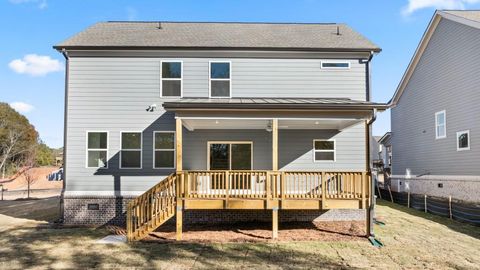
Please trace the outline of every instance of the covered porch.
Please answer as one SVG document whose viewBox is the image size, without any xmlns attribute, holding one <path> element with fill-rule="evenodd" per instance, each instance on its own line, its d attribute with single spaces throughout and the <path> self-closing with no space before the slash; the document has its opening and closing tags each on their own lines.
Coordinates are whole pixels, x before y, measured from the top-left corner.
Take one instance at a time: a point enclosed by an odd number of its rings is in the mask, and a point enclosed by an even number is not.
<svg viewBox="0 0 480 270">
<path fill-rule="evenodd" d="M 276 238 L 278 234 L 278 210 L 368 209 L 371 204 L 372 186 L 369 167 L 369 125 L 376 113 L 383 106 L 368 102 L 359 102 L 347 100 L 319 100 L 267 101 L 259 106 L 259 100 L 223 100 L 184 99 L 163 104 L 166 110 L 175 112 L 175 158 L 176 172 L 166 180 L 161 188 L 153 188 L 145 194 L 153 203 L 153 209 L 163 209 L 168 202 L 175 205 L 174 211 L 177 219 L 177 240 L 182 238 L 182 211 L 214 209 L 256 210 L 261 209 L 272 211 L 272 237 Z M 155 217 L 154 213 L 145 212 L 147 220 Z M 369 220 L 369 210 L 365 219 Z M 370 225 L 367 221 L 367 232 Z"/>
</svg>

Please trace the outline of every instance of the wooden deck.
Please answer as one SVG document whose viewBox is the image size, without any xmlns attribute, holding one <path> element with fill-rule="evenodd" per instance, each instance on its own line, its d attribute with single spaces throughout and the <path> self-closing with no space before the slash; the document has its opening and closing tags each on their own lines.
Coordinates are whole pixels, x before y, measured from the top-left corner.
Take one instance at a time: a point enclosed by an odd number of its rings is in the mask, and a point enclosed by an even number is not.
<svg viewBox="0 0 480 270">
<path fill-rule="evenodd" d="M 273 211 L 272 230 L 272 237 L 276 237 L 278 229 L 278 209 L 293 210 L 358 209 L 365 209 L 369 206 L 370 175 L 365 172 L 300 172 L 278 171 L 180 171 L 171 175 L 149 190 L 129 203 L 127 211 L 127 232 L 129 240 L 135 240 L 143 238 L 176 214 L 177 222 L 177 239 L 181 240 L 182 222 L 182 211 L 186 209 L 192 210 L 199 209 L 266 209 Z"/>
</svg>

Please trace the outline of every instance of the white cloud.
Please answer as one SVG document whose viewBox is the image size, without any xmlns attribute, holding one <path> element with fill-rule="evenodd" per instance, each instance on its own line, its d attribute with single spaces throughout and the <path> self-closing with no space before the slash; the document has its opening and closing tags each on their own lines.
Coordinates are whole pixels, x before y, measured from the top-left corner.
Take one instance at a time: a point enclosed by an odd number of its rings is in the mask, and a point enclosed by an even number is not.
<svg viewBox="0 0 480 270">
<path fill-rule="evenodd" d="M 43 76 L 51 72 L 56 72 L 62 70 L 62 66 L 59 60 L 50 58 L 50 56 L 43 56 L 35 54 L 28 54 L 23 57 L 23 59 L 15 59 L 9 63 L 9 67 L 14 71 L 21 74 L 28 74 L 34 76 Z"/>
<path fill-rule="evenodd" d="M 408 16 L 418 10 L 427 8 L 444 9 L 460 9 L 462 10 L 466 8 L 466 5 L 480 3 L 480 0 L 408 0 L 408 5 L 402 9 L 402 13 L 404 16 Z"/>
<path fill-rule="evenodd" d="M 27 103 L 21 102 L 13 102 L 9 104 L 11 105 L 10 106 L 17 111 L 21 113 L 27 113 L 33 110 L 34 110 L 34 106 L 31 105 Z"/>
<path fill-rule="evenodd" d="M 10 3 L 15 4 L 22 4 L 29 3 L 38 4 L 38 8 L 41 9 L 45 9 L 47 6 L 47 0 L 9 0 Z"/>
</svg>

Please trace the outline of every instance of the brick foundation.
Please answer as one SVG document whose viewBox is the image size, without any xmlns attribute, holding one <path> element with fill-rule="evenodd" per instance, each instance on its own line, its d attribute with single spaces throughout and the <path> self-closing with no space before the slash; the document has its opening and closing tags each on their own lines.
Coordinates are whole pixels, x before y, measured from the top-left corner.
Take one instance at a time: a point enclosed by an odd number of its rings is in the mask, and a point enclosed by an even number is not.
<svg viewBox="0 0 480 270">
<path fill-rule="evenodd" d="M 125 226 L 125 215 L 127 203 L 133 198 L 119 197 L 69 197 L 64 199 L 64 223 L 67 225 L 106 225 L 104 224 Z M 191 225 L 201 223 L 226 223 L 249 222 L 255 221 L 264 222 L 271 222 L 272 214 L 272 210 L 184 210 L 183 221 L 185 225 Z M 279 210 L 279 222 L 306 221 L 360 221 L 365 220 L 365 210 L 359 209 L 335 209 L 326 211 L 312 210 Z M 98 204 L 98 210 L 88 209 L 88 204 Z"/>
</svg>

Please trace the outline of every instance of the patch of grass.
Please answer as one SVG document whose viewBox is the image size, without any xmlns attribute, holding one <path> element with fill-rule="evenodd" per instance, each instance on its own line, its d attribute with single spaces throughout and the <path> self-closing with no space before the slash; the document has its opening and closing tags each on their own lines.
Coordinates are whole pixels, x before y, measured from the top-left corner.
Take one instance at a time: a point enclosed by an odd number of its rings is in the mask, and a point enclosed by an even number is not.
<svg viewBox="0 0 480 270">
<path fill-rule="evenodd" d="M 230 269 L 234 268 L 277 269 L 307 269 L 312 268 L 335 269 L 361 269 L 365 268 L 388 269 L 480 269 L 480 228 L 435 216 L 380 200 L 377 209 L 377 217 L 385 221 L 386 226 L 375 226 L 376 235 L 386 246 L 380 249 L 372 247 L 367 240 L 324 242 L 289 242 L 209 244 L 175 243 L 165 244 L 141 242 L 113 245 L 96 244 L 95 241 L 109 233 L 103 229 L 74 228 L 62 229 L 16 227 L 3 232 L 0 236 L 0 269 L 51 268 L 150 268 L 173 269 Z"/>
</svg>

